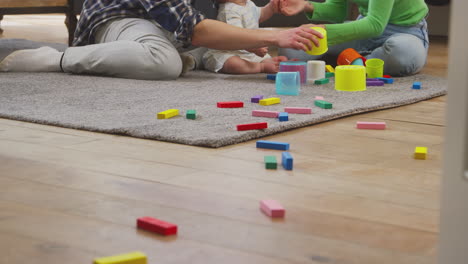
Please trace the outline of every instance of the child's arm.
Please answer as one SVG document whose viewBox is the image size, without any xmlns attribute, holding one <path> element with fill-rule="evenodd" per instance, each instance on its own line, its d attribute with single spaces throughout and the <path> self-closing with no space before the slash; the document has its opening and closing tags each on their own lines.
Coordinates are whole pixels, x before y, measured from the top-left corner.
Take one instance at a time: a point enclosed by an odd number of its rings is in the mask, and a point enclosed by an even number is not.
<svg viewBox="0 0 468 264">
<path fill-rule="evenodd" d="M 271 18 L 272 15 L 279 12 L 279 0 L 270 0 L 270 2 L 268 4 L 261 8 L 261 12 L 259 20 L 260 23 Z"/>
</svg>

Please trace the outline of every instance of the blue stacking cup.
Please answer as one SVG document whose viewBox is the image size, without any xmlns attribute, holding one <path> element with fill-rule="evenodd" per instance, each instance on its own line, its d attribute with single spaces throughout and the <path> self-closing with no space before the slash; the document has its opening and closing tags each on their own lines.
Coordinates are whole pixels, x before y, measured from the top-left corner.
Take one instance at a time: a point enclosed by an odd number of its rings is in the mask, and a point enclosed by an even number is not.
<svg viewBox="0 0 468 264">
<path fill-rule="evenodd" d="M 300 91 L 301 81 L 300 73 L 298 72 L 278 72 L 276 76 L 276 93 L 280 95 L 295 95 L 295 96 L 299 95 Z"/>
</svg>

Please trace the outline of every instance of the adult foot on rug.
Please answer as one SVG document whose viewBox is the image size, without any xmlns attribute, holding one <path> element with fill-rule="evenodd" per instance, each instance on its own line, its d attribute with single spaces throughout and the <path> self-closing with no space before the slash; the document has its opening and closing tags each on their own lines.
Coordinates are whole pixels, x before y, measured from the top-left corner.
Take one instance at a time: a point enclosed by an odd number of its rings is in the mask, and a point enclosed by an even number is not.
<svg viewBox="0 0 468 264">
<path fill-rule="evenodd" d="M 61 58 L 63 53 L 49 47 L 40 47 L 42 48 L 35 49 L 19 50 L 12 53 L 5 58 L 0 64 L 0 71 L 7 72 L 61 72 L 60 63 Z"/>
</svg>

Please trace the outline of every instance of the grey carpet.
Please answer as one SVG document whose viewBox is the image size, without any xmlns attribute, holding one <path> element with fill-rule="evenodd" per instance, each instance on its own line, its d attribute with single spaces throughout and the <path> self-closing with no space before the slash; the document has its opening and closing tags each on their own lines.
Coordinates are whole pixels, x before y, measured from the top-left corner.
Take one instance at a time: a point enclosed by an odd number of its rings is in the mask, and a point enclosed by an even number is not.
<svg viewBox="0 0 468 264">
<path fill-rule="evenodd" d="M 0 73 L 0 117 L 44 124 L 115 134 L 209 147 L 219 147 L 244 141 L 353 114 L 408 104 L 446 94 L 446 79 L 423 75 L 396 79 L 394 84 L 387 84 L 383 87 L 370 87 L 364 92 L 338 92 L 333 89 L 333 84 L 303 86 L 300 96 L 279 96 L 283 102 L 279 105 L 263 106 L 249 102 L 253 95 L 276 96 L 274 82 L 266 79 L 264 74 L 242 76 L 215 74 L 198 71 L 174 81 L 144 81 L 101 77 L 72 75 L 61 73 Z M 313 115 L 290 115 L 290 122 L 281 122 L 271 118 L 251 117 L 251 111 L 255 109 L 280 111 L 286 106 L 313 107 Z M 236 132 L 236 124 L 268 121 L 269 128 L 262 131 Z M 165 120 L 156 120 L 156 113 L 171 108 L 181 109 L 181 116 Z M 218 101 L 245 101 L 245 108 L 223 109 L 215 107 Z M 333 109 L 326 110 L 313 106 L 313 100 L 316 95 L 324 96 L 326 100 L 333 103 Z M 189 109 L 195 109 L 199 117 L 195 120 L 185 119 L 184 112 Z M 414 90 L 410 88 L 414 81 L 421 81 L 423 86 L 422 90 Z"/>
</svg>

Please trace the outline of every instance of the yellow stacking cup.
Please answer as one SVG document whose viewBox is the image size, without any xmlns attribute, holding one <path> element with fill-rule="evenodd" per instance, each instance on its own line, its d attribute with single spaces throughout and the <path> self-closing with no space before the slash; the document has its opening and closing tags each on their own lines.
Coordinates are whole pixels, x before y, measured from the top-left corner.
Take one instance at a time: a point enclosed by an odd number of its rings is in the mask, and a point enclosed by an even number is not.
<svg viewBox="0 0 468 264">
<path fill-rule="evenodd" d="M 342 91 L 366 91 L 366 69 L 364 66 L 354 65 L 343 65 L 335 67 L 335 90 Z"/>
<path fill-rule="evenodd" d="M 306 53 L 310 55 L 319 55 L 323 54 L 328 51 L 327 34 L 326 30 L 324 28 L 318 27 L 311 27 L 311 29 L 313 29 L 319 32 L 323 35 L 323 38 L 321 39 L 317 38 L 319 41 L 319 47 L 312 43 L 313 48 L 311 49 L 313 50 L 308 50 Z"/>
<path fill-rule="evenodd" d="M 372 58 L 374 59 L 370 59 L 366 60 L 365 65 L 366 63 L 367 78 L 379 78 L 383 77 L 384 63 L 384 61 L 380 59 L 376 58 Z"/>
</svg>

